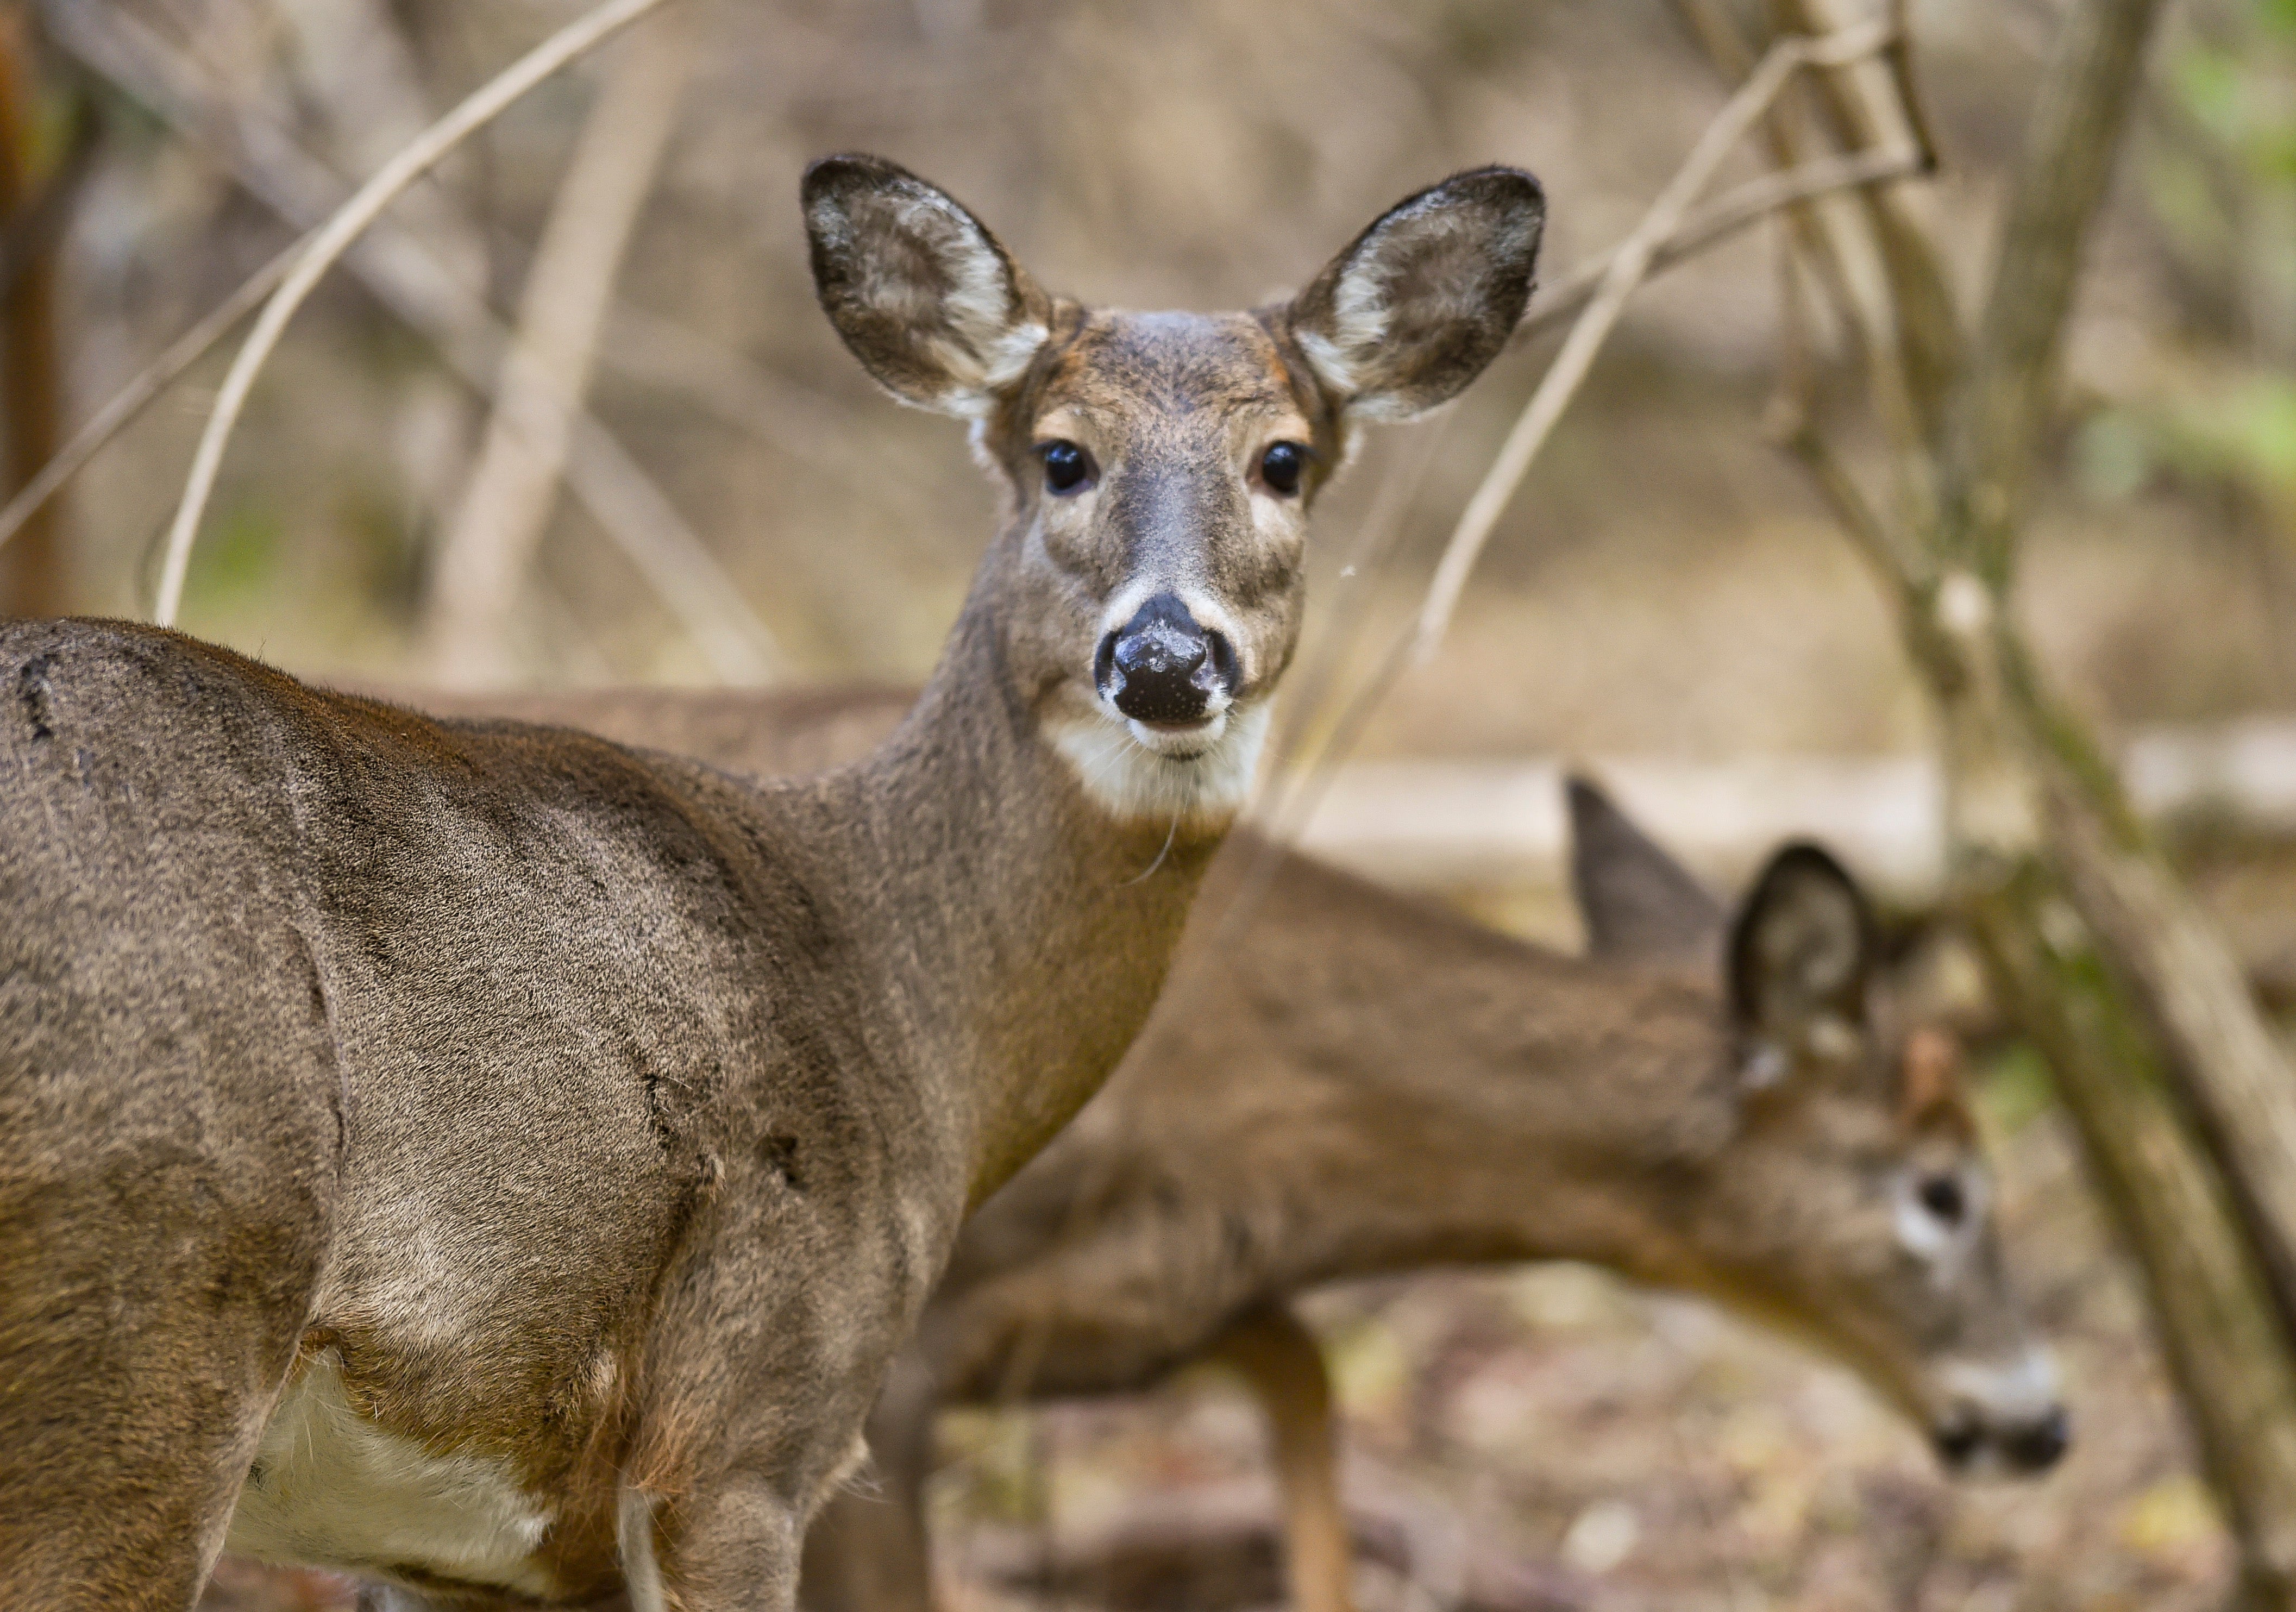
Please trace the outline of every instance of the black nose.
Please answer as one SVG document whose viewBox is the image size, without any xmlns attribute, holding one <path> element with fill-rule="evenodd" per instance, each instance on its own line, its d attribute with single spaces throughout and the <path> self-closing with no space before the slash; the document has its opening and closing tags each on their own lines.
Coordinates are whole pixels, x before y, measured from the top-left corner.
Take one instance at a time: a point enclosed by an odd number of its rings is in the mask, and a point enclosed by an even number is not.
<svg viewBox="0 0 2296 1612">
<path fill-rule="evenodd" d="M 1933 1430 L 1931 1441 L 1941 1461 L 1949 1469 L 1957 1470 L 1968 1465 L 1984 1443 L 1983 1430 L 1972 1420 L 1959 1420 Z"/>
<path fill-rule="evenodd" d="M 1215 694 L 1234 692 L 1238 675 L 1234 653 L 1222 634 L 1201 628 L 1178 596 L 1164 592 L 1145 601 L 1127 624 L 1105 635 L 1096 654 L 1095 676 L 1100 690 L 1126 716 L 1146 723 L 1185 723 L 1201 719 Z"/>
<path fill-rule="evenodd" d="M 2054 1408 L 2035 1423 L 2006 1432 L 2001 1438 L 2001 1448 L 2010 1464 L 2021 1472 L 2038 1472 L 2052 1467 L 2063 1456 L 2070 1445 L 2069 1420 L 2062 1408 Z"/>
</svg>

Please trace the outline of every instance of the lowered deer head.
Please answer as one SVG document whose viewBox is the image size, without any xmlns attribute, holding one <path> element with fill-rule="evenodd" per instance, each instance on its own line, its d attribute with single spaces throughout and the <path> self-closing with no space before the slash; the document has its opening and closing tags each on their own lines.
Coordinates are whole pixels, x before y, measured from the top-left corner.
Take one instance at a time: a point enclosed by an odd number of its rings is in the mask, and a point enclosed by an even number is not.
<svg viewBox="0 0 2296 1612">
<path fill-rule="evenodd" d="M 1250 314 L 1103 313 L 1045 295 L 965 209 L 889 162 L 843 156 L 811 168 L 802 194 L 821 301 L 850 349 L 898 397 L 967 417 L 1009 503 L 935 675 L 905 723 L 862 762 L 815 778 L 751 786 L 683 760 L 515 724 L 455 725 L 321 691 L 175 634 L 91 621 L 0 626 L 0 1606 L 184 1607 L 220 1549 L 351 1571 L 421 1601 L 583 1601 L 625 1591 L 640 1612 L 787 1605 L 806 1518 L 851 1461 L 868 1402 L 946 1257 L 962 1214 L 1025 1161 L 1112 1068 L 1152 1003 L 1204 865 L 1243 795 L 1267 704 L 1297 634 L 1305 511 L 1358 419 L 1403 417 L 1456 394 L 1502 346 L 1529 294 L 1542 203 L 1527 174 L 1484 168 L 1424 191 L 1376 221 L 1297 299 Z"/>
<path fill-rule="evenodd" d="M 1961 1089 L 1959 1043 L 1940 1029 L 1907 1023 L 1883 976 L 1874 921 L 1861 891 L 1833 856 L 1812 844 L 1791 845 L 1773 857 L 1731 919 L 1592 786 L 1573 781 L 1574 872 L 1595 956 L 1629 970 L 1724 970 L 1728 1032 L 1718 1080 L 1703 1095 L 1731 1110 L 1718 1150 L 1694 1145 L 1676 1158 L 1684 1188 L 1668 1223 L 1643 1229 L 1628 1263 L 1642 1274 L 1700 1289 L 1739 1309 L 1809 1337 L 1851 1362 L 1922 1427 L 1949 1466 L 2030 1471 L 2053 1465 L 2066 1446 L 2067 1427 L 2051 1362 L 2030 1339 L 2007 1285 L 1992 1216 L 1994 1185 Z"/>
<path fill-rule="evenodd" d="M 973 1219 L 871 1436 L 896 1495 L 912 1495 L 928 1464 L 931 1405 L 1141 1389 L 1196 1355 L 1220 1356 L 1242 1371 L 1269 1416 L 1284 1492 L 1293 1600 L 1306 1612 L 1345 1612 L 1350 1574 L 1321 1359 L 1283 1301 L 1318 1282 L 1436 1264 L 1563 1257 L 1603 1263 L 1644 1281 L 1695 1290 L 1831 1349 L 1906 1412 L 1956 1469 L 2046 1468 L 2066 1447 L 2067 1428 L 2049 1358 L 2029 1339 L 1997 1246 L 1991 1181 L 1956 1083 L 1954 1043 L 1900 1020 L 1878 975 L 1872 925 L 1857 888 L 1822 850 L 1789 847 L 1731 916 L 1590 788 L 1573 788 L 1577 880 L 1595 949 L 1585 962 L 1555 957 L 1289 855 L 1231 953 L 1188 965 L 1116 1078 L 1062 1138 Z M 920 1512 L 840 1499 L 808 1542 L 807 1601 L 816 1608 L 926 1607 Z M 1197 922 L 1210 926 L 1241 875 L 1218 873 Z"/>
</svg>

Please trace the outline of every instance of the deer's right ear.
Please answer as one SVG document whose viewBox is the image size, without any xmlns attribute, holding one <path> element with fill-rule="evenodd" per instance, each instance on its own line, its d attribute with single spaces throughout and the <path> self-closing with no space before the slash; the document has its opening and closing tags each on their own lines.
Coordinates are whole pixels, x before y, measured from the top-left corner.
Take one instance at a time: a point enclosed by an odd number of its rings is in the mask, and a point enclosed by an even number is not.
<svg viewBox="0 0 2296 1612">
<path fill-rule="evenodd" d="M 1021 378 L 1046 339 L 1050 302 L 986 227 L 955 200 L 891 162 L 865 154 L 819 159 L 806 169 L 801 193 L 818 300 L 848 348 L 876 380 L 903 402 L 967 418 L 985 416 L 998 394 Z"/>
<path fill-rule="evenodd" d="M 1870 909 L 1855 882 L 1834 858 L 1814 844 L 1791 844 L 1774 856 L 1742 909 L 1731 934 L 1728 965 L 1730 997 L 1746 1060 L 1745 1074 L 1751 1085 L 1772 1084 L 1806 1057 L 1829 1063 L 1844 1062 L 1857 1051 L 1866 1019 L 1867 989 L 1876 961 L 1877 940 Z"/>
<path fill-rule="evenodd" d="M 1458 394 L 1502 351 L 1524 311 L 1531 290 L 1544 219 L 1544 193 L 1536 177 L 1521 169 L 1494 166 L 1459 174 L 1407 199 L 1377 219 L 1294 299 L 1286 313 L 1290 328 L 1325 389 L 1347 412 L 1361 419 L 1401 420 L 1423 413 Z"/>
<path fill-rule="evenodd" d="M 1614 960 L 1651 961 L 1718 958 L 1726 919 L 1720 905 L 1687 870 L 1659 847 L 1592 781 L 1574 774 L 1565 782 L 1571 832 L 1570 874 L 1591 955 Z"/>
</svg>

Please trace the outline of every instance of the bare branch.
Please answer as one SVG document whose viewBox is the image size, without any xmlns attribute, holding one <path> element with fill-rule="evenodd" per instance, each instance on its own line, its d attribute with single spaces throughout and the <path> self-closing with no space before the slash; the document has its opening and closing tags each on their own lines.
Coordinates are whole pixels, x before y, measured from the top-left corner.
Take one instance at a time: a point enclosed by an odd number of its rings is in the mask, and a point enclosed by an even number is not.
<svg viewBox="0 0 2296 1612">
<path fill-rule="evenodd" d="M 2052 70 L 2046 75 L 2007 205 L 1998 254 L 1968 375 L 1960 393 L 1948 444 L 1943 495 L 1949 541 L 1990 576 L 2005 573 L 2017 503 L 2054 394 L 2058 351 L 2089 228 L 2103 198 L 2160 0 L 2097 0 L 2076 6 L 2063 25 Z"/>
<path fill-rule="evenodd" d="M 1610 260 L 1602 282 L 1531 397 L 1456 528 L 1439 563 L 1421 612 L 1413 654 L 1423 664 L 1439 644 L 1473 566 L 1506 503 L 1583 380 L 1635 290 L 1650 271 L 1657 249 L 1677 228 L 1715 171 L 1799 70 L 1856 60 L 1882 49 L 1891 37 L 1886 25 L 1870 23 L 1819 39 L 1798 38 L 1779 41 L 1705 130 L 1685 163 Z"/>
<path fill-rule="evenodd" d="M 472 94 L 365 183 L 322 229 L 268 302 L 223 385 L 200 445 L 167 545 L 155 616 L 160 625 L 173 624 L 193 543 L 230 438 L 253 383 L 288 323 L 325 273 L 396 197 L 470 135 L 554 73 L 664 4 L 666 0 L 609 0 L 545 41 Z"/>
<path fill-rule="evenodd" d="M 272 258 L 110 397 L 0 512 L 0 545 L 4 545 L 48 500 L 186 371 L 211 350 L 275 290 L 313 238 L 308 234 Z"/>
<path fill-rule="evenodd" d="M 691 45 L 683 30 L 659 24 L 639 34 L 609 73 L 578 141 L 528 275 L 518 334 L 498 378 L 494 419 L 434 569 L 427 633 L 440 673 L 449 683 L 490 679 L 509 668 L 504 633 L 553 510 L 571 430 L 570 411 L 586 389 L 614 279 L 675 125 Z M 737 669 L 751 678 L 764 668 L 751 664 Z"/>
<path fill-rule="evenodd" d="M 332 174 L 281 131 L 205 90 L 193 70 L 122 12 L 55 4 L 47 15 L 52 36 L 85 65 L 146 102 L 183 137 L 209 152 L 253 196 L 292 224 L 321 220 L 340 205 L 344 189 Z M 584 438 L 611 445 L 600 462 L 569 478 L 567 487 L 644 577 L 713 577 L 713 587 L 664 595 L 664 604 L 695 642 L 731 631 L 747 643 L 750 662 L 772 660 L 772 636 L 652 479 L 603 428 L 578 406 Z M 429 340 L 452 371 L 475 391 L 491 400 L 508 337 L 474 292 L 463 286 L 422 241 L 385 217 L 360 241 L 346 263 L 386 307 Z M 31 510 L 60 487 L 275 287 L 316 231 L 252 278 L 110 400 L 0 519 L 0 544 Z"/>
<path fill-rule="evenodd" d="M 1874 150 L 1816 160 L 1745 183 L 1685 217 L 1675 232 L 1652 253 L 1647 273 L 1653 275 L 1714 246 L 1778 212 L 1827 195 L 1918 176 L 1927 169 L 1919 150 Z M 1573 268 L 1541 292 L 1538 307 L 1527 315 L 1510 340 L 1518 346 L 1570 317 L 1592 301 L 1620 248 Z"/>
<path fill-rule="evenodd" d="M 1898 361 L 1892 377 L 1925 450 L 1933 451 L 1940 438 L 1948 394 L 1963 365 L 1964 337 L 1943 266 L 1902 192 L 1867 190 L 1857 197 L 1887 287 Z M 1900 26 L 1896 43 L 1881 53 L 1881 59 L 1815 75 L 1817 99 L 1842 144 L 1852 151 L 1913 144 L 1934 169 L 1935 151 L 1915 92 L 1908 45 Z M 1799 31 L 1824 32 L 1844 25 L 1849 0 L 1771 0 L 1784 24 Z M 1902 19 L 1906 0 L 1885 0 L 1885 14 Z"/>
</svg>

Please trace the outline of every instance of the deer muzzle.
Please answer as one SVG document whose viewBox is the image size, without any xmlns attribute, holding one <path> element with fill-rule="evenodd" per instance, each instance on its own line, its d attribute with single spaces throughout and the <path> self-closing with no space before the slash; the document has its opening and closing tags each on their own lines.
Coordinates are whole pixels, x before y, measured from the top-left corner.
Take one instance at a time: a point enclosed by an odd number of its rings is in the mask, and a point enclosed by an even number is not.
<svg viewBox="0 0 2296 1612">
<path fill-rule="evenodd" d="M 2034 1475 L 2054 1466 L 2071 1444 L 2069 1417 L 2056 1393 L 2054 1368 L 2046 1356 L 2035 1350 L 2008 1369 L 1964 1365 L 1950 1371 L 1959 1390 L 1951 1409 L 1931 1430 L 1931 1442 L 1944 1465 L 1956 1471 L 1992 1470 Z"/>
<path fill-rule="evenodd" d="M 1100 693 L 1128 719 L 1158 729 L 1186 729 L 1217 717 L 1233 698 L 1241 677 L 1236 654 L 1223 634 L 1201 626 L 1177 594 L 1167 591 L 1147 599 L 1127 623 L 1105 634 L 1096 652 L 1095 680 Z"/>
</svg>

